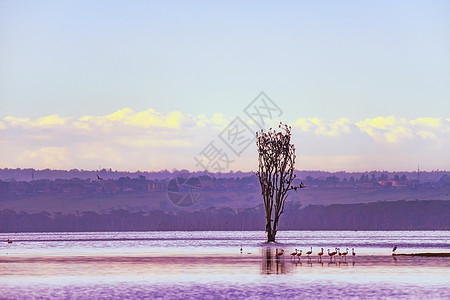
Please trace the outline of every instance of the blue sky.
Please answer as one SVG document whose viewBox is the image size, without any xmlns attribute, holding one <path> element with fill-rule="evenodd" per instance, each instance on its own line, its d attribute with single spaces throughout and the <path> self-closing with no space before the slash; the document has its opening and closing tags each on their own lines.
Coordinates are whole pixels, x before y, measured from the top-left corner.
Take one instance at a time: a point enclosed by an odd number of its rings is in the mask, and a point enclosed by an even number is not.
<svg viewBox="0 0 450 300">
<path fill-rule="evenodd" d="M 0 135 L 3 166 L 72 168 L 96 168 L 103 160 L 93 154 L 101 148 L 111 148 L 111 157 L 102 164 L 119 169 L 150 169 L 193 168 L 192 158 L 236 116 L 243 116 L 243 108 L 263 90 L 283 109 L 281 120 L 296 126 L 300 161 L 310 169 L 413 169 L 419 162 L 431 169 L 450 169 L 448 151 L 450 105 L 450 1 L 286 1 L 278 3 L 271 1 L 113 1 L 2 1 L 0 5 Z M 139 148 L 140 161 L 151 161 L 146 155 L 161 157 L 168 153 L 181 158 L 174 161 L 161 163 L 130 161 L 126 154 L 133 149 L 124 148 L 86 132 L 76 132 L 69 125 L 62 134 L 42 125 L 48 116 L 59 117 L 57 124 L 77 123 L 84 117 L 105 118 L 127 108 L 132 110 L 123 118 L 151 110 L 165 120 L 174 114 L 198 124 L 202 118 L 219 127 L 208 132 L 192 127 L 192 136 L 179 137 L 156 151 L 154 146 Z M 333 140 L 306 126 L 307 122 L 329 128 L 346 123 L 346 119 L 351 128 L 341 135 L 332 132 Z M 165 135 L 153 136 L 159 129 L 150 124 L 135 139 L 171 140 Z M 376 133 L 367 129 L 371 121 L 383 137 L 377 140 Z M 234 169 L 251 169 L 251 166 L 237 160 Z M 73 136 L 71 143 L 63 142 L 62 136 Z M 386 154 L 398 159 L 386 163 Z M 188 131 L 182 121 L 177 130 Z M 400 164 L 405 151 L 410 155 Z M 85 153 L 81 158 L 69 152 Z M 60 155 L 61 159 L 54 162 L 51 157 Z M 404 132 L 404 139 L 398 138 L 399 132 Z M 179 143 L 189 146 L 189 150 L 183 148 Z"/>
</svg>

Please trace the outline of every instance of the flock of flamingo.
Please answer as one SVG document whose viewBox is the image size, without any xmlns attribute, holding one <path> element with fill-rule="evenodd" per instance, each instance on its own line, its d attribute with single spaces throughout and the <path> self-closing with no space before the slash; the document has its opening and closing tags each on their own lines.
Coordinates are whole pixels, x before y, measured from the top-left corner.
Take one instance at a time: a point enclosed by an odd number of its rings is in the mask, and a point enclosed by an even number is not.
<svg viewBox="0 0 450 300">
<path fill-rule="evenodd" d="M 328 250 L 327 248 L 328 255 L 331 261 L 337 256 L 341 258 L 346 259 L 346 258 L 349 253 L 349 247 L 348 249 L 347 247 L 345 252 L 341 252 L 340 248 L 336 247 L 331 253 L 329 248 Z M 300 260 L 303 253 L 303 251 L 301 250 L 295 249 L 295 252 L 290 253 L 290 258 L 295 260 L 296 259 Z M 324 254 L 324 248 L 321 248 L 321 251 L 317 253 L 318 260 L 321 261 Z M 313 253 L 313 251 L 312 246 L 309 251 L 305 252 L 306 257 L 310 260 Z M 284 250 L 282 248 L 279 252 L 277 248 L 276 251 L 276 256 L 281 258 L 284 254 Z M 351 256 L 356 257 L 356 253 L 354 248 L 352 248 Z"/>
</svg>

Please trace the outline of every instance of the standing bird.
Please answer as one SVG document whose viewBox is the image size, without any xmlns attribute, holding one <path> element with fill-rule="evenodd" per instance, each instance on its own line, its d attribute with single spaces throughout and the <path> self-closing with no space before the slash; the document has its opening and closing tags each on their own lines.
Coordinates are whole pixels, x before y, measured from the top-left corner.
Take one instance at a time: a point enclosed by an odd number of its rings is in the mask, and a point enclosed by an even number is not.
<svg viewBox="0 0 450 300">
<path fill-rule="evenodd" d="M 291 260 L 292 258 L 297 256 L 298 250 L 296 249 L 294 250 L 296 251 L 290 254 L 291 256 Z"/>
<path fill-rule="evenodd" d="M 321 260 L 321 258 L 324 253 L 323 252 L 323 248 L 321 248 L 321 252 L 317 253 L 319 260 Z"/>
<path fill-rule="evenodd" d="M 11 244 L 13 242 L 9 239 L 8 238 L 7 243 Z"/>
<path fill-rule="evenodd" d="M 279 257 L 280 257 L 284 254 L 284 250 L 282 248 L 280 252 L 279 253 L 277 248 L 276 250 L 276 256 Z"/>
<path fill-rule="evenodd" d="M 300 258 L 302 254 L 302 250 L 299 250 L 299 253 L 298 251 L 297 256 L 300 262 Z"/>
<path fill-rule="evenodd" d="M 330 251 L 328 248 L 328 254 L 330 258 L 330 262 L 335 254 L 336 255 L 337 252 L 335 251 L 330 253 Z"/>
<path fill-rule="evenodd" d="M 352 255 L 353 257 L 357 254 L 356 253 L 354 249 L 353 247 L 352 250 Z"/>
<path fill-rule="evenodd" d="M 342 254 L 345 258 L 347 256 L 349 249 L 350 248 L 346 248 L 346 252 L 343 252 Z"/>
<path fill-rule="evenodd" d="M 349 248 L 346 248 L 346 251 L 342 253 L 342 255 L 344 259 L 344 261 L 346 261 L 346 257 L 349 251 Z"/>
<path fill-rule="evenodd" d="M 306 252 L 306 254 L 308 257 L 309 259 L 309 255 L 313 254 L 312 253 L 312 246 L 310 250 L 311 251 Z"/>
<path fill-rule="evenodd" d="M 397 245 L 395 245 L 392 250 L 393 254 L 397 249 Z"/>
</svg>

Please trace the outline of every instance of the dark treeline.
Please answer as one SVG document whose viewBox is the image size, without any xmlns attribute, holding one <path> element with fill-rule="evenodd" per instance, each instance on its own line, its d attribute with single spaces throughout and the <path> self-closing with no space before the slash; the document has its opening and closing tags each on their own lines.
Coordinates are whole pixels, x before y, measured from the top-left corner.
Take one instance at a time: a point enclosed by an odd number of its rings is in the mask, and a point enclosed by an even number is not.
<svg viewBox="0 0 450 300">
<path fill-rule="evenodd" d="M 107 214 L 98 214 L 94 212 L 85 212 L 74 214 L 65 214 L 57 213 L 52 215 L 46 212 L 30 214 L 8 210 L 0 211 L 0 232 L 30 232 L 71 231 L 136 231 L 183 230 L 264 230 L 264 211 L 262 205 L 251 209 L 241 209 L 236 211 L 229 208 L 214 208 L 193 212 L 183 211 L 176 213 L 157 211 L 133 213 L 125 210 L 117 210 Z M 429 201 L 405 201 L 377 202 L 365 204 L 335 205 L 326 206 L 318 205 L 313 205 L 302 208 L 299 204 L 291 204 L 287 206 L 280 222 L 280 230 L 450 230 L 450 201 L 443 201 L 431 200 Z"/>
</svg>

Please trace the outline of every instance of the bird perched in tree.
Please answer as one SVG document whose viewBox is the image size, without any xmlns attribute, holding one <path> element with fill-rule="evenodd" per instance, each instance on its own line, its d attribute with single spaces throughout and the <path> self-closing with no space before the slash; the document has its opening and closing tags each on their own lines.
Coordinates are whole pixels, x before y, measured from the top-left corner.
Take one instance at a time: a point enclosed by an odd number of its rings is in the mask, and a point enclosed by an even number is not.
<svg viewBox="0 0 450 300">
<path fill-rule="evenodd" d="M 306 188 L 306 187 L 303 183 L 302 181 L 298 187 L 290 187 L 292 188 L 296 191 L 298 190 L 296 189 Z"/>
</svg>

